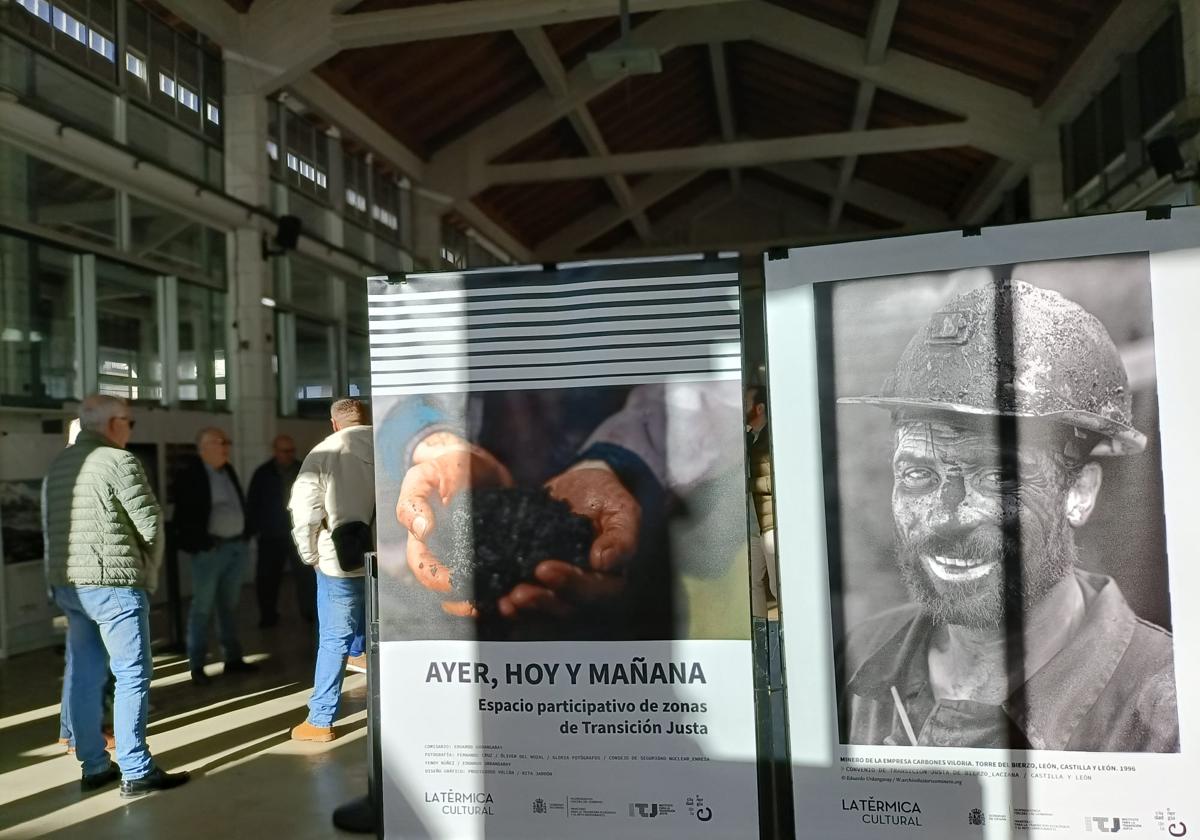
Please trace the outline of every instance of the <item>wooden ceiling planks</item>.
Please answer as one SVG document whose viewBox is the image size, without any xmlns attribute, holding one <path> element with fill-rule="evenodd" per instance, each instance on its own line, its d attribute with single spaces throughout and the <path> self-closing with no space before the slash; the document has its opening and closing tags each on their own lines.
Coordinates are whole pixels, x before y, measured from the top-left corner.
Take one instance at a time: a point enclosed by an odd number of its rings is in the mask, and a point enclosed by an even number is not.
<svg viewBox="0 0 1200 840">
<path fill-rule="evenodd" d="M 766 139 L 845 130 L 850 126 L 857 82 L 850 78 L 771 49 L 747 42 L 735 42 L 728 45 L 727 55 L 737 131 L 753 138 Z"/>
<path fill-rule="evenodd" d="M 623 153 L 685 147 L 706 142 L 721 134 L 706 47 L 696 46 L 673 50 L 663 58 L 663 72 L 657 75 L 635 76 L 620 82 L 590 102 L 588 107 L 611 152 Z"/>
<path fill-rule="evenodd" d="M 328 61 L 318 72 L 339 91 L 424 158 L 544 86 L 514 34 L 499 32 L 346 52 Z M 990 0 L 976 4 L 955 0 L 901 0 L 889 46 L 1042 101 L 1115 7 L 1117 0 Z M 740 138 L 764 139 L 848 130 L 859 81 L 752 42 L 729 42 L 725 49 L 736 134 Z M 679 47 L 664 56 L 663 74 L 624 80 L 586 104 L 612 153 L 678 148 L 710 142 L 721 136 L 707 46 Z M 855 176 L 952 213 L 991 169 L 997 158 L 975 149 L 953 148 L 863 156 Z M 480 207 L 521 241 L 531 247 L 588 212 L 614 203 L 602 179 L 495 186 L 476 198 Z M 544 27 L 547 36 L 567 71 L 619 38 L 619 21 L 610 16 Z M 775 5 L 864 37 L 876 0 L 768 0 Z M 583 156 L 586 152 L 573 127 L 564 118 L 498 156 L 500 162 L 529 162 Z M 876 95 L 867 128 L 876 129 L 952 122 L 956 116 L 880 88 Z M 716 169 L 648 210 L 656 219 L 728 176 Z M 759 170 L 744 170 L 752 176 L 799 198 L 828 206 L 828 195 L 801 195 L 795 185 Z M 893 224 L 867 207 L 847 207 L 845 218 L 878 228 Z M 365 0 L 355 12 L 428 5 L 430 0 Z M 590 250 L 633 238 L 633 229 L 626 223 L 586 246 Z M 629 176 L 631 185 L 646 176 Z"/>
<path fill-rule="evenodd" d="M 541 88 L 542 83 L 516 37 L 508 31 L 354 50 L 340 53 L 317 69 L 318 75 L 380 123 L 416 153 L 426 158 L 448 143 Z"/>
<path fill-rule="evenodd" d="M 556 232 L 565 224 L 600 208 L 614 206 L 611 194 L 603 179 L 570 180 L 520 185 L 502 185 L 489 188 L 478 197 L 477 202 L 481 207 L 495 212 L 494 218 L 503 218 L 507 228 L 524 244 L 532 248 Z"/>
</svg>

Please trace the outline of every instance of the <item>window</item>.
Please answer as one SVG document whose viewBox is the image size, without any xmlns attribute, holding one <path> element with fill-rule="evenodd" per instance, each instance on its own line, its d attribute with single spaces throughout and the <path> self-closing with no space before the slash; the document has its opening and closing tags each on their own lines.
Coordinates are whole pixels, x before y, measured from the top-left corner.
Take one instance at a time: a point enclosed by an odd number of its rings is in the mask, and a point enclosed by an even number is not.
<svg viewBox="0 0 1200 840">
<path fill-rule="evenodd" d="M 278 144 L 272 140 L 268 140 L 266 145 L 269 158 L 274 161 L 278 161 L 279 157 L 279 151 Z"/>
<path fill-rule="evenodd" d="M 173 98 L 175 94 L 175 83 L 173 79 L 162 73 L 159 73 L 159 90 L 166 95 Z"/>
<path fill-rule="evenodd" d="M 280 386 L 279 397 L 280 413 L 286 416 L 317 417 L 326 418 L 337 387 L 337 357 L 333 326 L 285 312 L 277 312 L 276 319 L 277 369 Z"/>
<path fill-rule="evenodd" d="M 0 234 L 0 390 L 5 402 L 30 405 L 52 404 L 75 397 L 77 377 L 75 335 L 75 258 L 73 253 Z"/>
<path fill-rule="evenodd" d="M 206 105 L 206 116 L 208 121 L 215 125 L 220 125 L 220 109 L 213 103 L 209 101 Z"/>
<path fill-rule="evenodd" d="M 17 4 L 32 14 L 46 22 L 49 23 L 51 19 L 51 8 L 47 0 L 17 0 Z"/>
<path fill-rule="evenodd" d="M 80 21 L 58 8 L 53 8 L 53 19 L 52 26 L 82 44 L 87 43 L 87 28 Z"/>
<path fill-rule="evenodd" d="M 200 101 L 198 95 L 182 85 L 177 85 L 177 96 L 180 103 L 190 110 L 199 112 L 200 108 Z"/>
<path fill-rule="evenodd" d="M 367 212 L 367 201 L 365 197 L 357 192 L 353 189 L 347 187 L 346 194 L 346 201 L 349 206 L 361 212 Z"/>
<path fill-rule="evenodd" d="M 162 398 L 162 368 L 159 344 L 158 277 L 108 260 L 96 259 L 96 320 L 98 379 L 98 390 L 102 393 L 134 400 L 159 402 Z"/>
<path fill-rule="evenodd" d="M 348 357 L 347 362 L 348 384 L 347 395 L 351 397 L 366 398 L 370 396 L 370 377 L 371 373 L 370 366 L 369 340 L 367 334 L 351 331 L 347 331 L 347 349 Z"/>
<path fill-rule="evenodd" d="M 187 283 L 179 283 L 177 289 L 178 323 L 177 369 L 176 376 L 179 402 L 212 410 L 222 406 L 226 400 L 225 341 L 224 316 L 225 294 Z"/>
<path fill-rule="evenodd" d="M 115 46 L 113 42 L 95 30 L 90 30 L 88 36 L 88 43 L 90 48 L 101 55 L 106 59 L 111 62 L 115 61 Z"/>
<path fill-rule="evenodd" d="M 131 74 L 139 78 L 144 82 L 148 81 L 148 77 L 147 66 L 145 60 L 127 51 L 125 59 L 126 70 Z"/>
</svg>

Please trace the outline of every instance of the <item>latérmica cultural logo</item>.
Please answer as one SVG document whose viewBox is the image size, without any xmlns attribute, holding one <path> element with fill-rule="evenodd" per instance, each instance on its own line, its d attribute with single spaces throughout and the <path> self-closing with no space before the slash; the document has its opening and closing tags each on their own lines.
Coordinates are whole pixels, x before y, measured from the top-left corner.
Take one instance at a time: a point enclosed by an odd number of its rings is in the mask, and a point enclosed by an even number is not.
<svg viewBox="0 0 1200 840">
<path fill-rule="evenodd" d="M 922 811 L 919 803 L 915 800 L 897 799 L 887 799 L 871 796 L 864 798 L 841 800 L 843 812 L 867 825 L 888 826 L 901 826 L 922 827 L 921 818 Z"/>
<path fill-rule="evenodd" d="M 435 791 L 424 791 L 424 802 L 431 804 L 441 804 L 441 813 L 446 815 L 465 816 L 476 816 L 481 815 L 490 816 L 494 814 L 492 807 L 494 803 L 493 795 L 488 792 L 465 792 L 448 789 Z"/>
</svg>

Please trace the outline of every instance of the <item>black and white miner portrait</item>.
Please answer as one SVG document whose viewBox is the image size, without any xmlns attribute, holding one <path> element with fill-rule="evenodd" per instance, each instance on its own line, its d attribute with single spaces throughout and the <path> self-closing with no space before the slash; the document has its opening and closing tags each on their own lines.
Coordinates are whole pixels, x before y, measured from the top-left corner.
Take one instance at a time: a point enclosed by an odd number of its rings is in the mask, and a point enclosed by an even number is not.
<svg viewBox="0 0 1200 840">
<path fill-rule="evenodd" d="M 988 267 L 902 277 L 817 284 L 816 295 L 821 427 L 841 742 L 845 744 L 1166 753 L 1179 751 L 1148 254 L 1133 254 Z"/>
</svg>

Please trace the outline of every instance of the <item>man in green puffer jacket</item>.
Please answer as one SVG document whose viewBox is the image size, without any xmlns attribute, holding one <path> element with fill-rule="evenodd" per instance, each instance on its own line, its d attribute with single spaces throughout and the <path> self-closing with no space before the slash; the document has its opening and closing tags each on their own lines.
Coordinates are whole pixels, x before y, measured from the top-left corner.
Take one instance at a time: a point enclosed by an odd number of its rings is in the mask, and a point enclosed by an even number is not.
<svg viewBox="0 0 1200 840">
<path fill-rule="evenodd" d="M 152 672 L 149 629 L 149 593 L 156 583 L 162 555 L 162 512 L 138 459 L 125 450 L 134 424 L 126 401 L 101 394 L 86 398 L 80 407 L 81 432 L 75 444 L 62 451 L 50 465 L 46 481 L 47 570 L 56 603 L 68 618 L 68 646 L 73 668 L 68 703 L 76 741 L 76 754 L 82 765 L 82 790 L 94 790 L 121 779 L 121 796 L 128 798 L 185 783 L 188 773 L 168 774 L 155 765 L 146 744 L 148 694 Z M 117 764 L 110 761 L 101 732 L 102 691 L 110 667 L 116 681 L 114 712 Z"/>
</svg>

